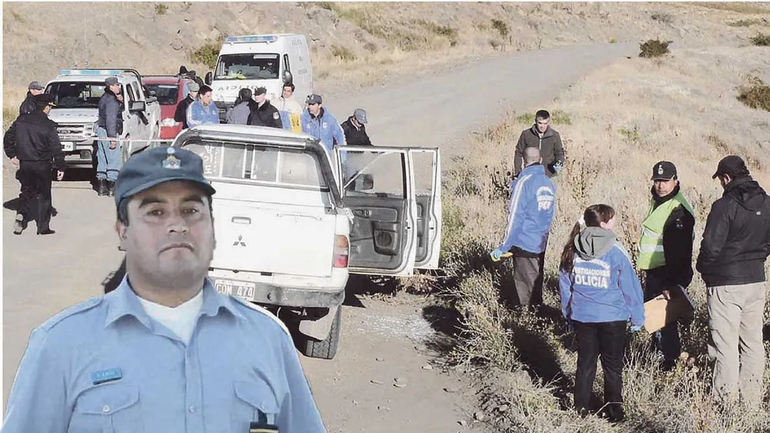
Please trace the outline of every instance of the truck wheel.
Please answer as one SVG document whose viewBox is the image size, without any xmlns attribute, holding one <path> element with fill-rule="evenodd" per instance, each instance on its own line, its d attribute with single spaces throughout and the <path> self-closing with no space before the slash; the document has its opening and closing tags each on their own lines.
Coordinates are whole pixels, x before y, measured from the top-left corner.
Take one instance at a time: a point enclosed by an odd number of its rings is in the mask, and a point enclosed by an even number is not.
<svg viewBox="0 0 770 433">
<path fill-rule="evenodd" d="M 332 360 L 336 354 L 340 337 L 341 323 L 341 319 L 342 305 L 337 310 L 337 311 L 328 336 L 324 340 L 320 341 L 306 336 L 301 336 L 302 338 L 297 345 L 301 353 L 308 357 Z"/>
</svg>

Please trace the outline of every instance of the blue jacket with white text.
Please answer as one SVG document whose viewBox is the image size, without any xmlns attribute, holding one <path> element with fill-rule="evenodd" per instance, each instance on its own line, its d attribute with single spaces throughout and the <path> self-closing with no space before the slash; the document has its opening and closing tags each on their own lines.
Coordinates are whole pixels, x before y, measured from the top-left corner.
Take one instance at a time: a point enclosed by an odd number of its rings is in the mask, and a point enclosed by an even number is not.
<svg viewBox="0 0 770 433">
<path fill-rule="evenodd" d="M 544 167 L 539 164 L 534 164 L 525 168 L 518 177 L 511 182 L 511 195 L 507 228 L 507 236 L 498 249 L 507 253 L 513 246 L 528 252 L 538 254 L 545 251 L 550 226 L 554 217 L 555 195 L 555 186 L 545 173 Z"/>
</svg>

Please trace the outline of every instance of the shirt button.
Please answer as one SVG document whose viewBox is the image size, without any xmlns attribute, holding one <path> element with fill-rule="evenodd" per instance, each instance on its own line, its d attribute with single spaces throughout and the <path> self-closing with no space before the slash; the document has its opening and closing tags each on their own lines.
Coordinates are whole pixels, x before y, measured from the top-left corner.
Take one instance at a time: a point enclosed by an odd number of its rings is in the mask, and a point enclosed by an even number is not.
<svg viewBox="0 0 770 433">
<path fill-rule="evenodd" d="M 191 413 L 195 413 L 195 407 L 194 405 L 190 405 L 188 409 L 189 412 Z"/>
<path fill-rule="evenodd" d="M 105 413 L 109 413 L 110 411 L 110 406 L 108 405 L 104 405 L 102 409 L 103 412 Z"/>
</svg>

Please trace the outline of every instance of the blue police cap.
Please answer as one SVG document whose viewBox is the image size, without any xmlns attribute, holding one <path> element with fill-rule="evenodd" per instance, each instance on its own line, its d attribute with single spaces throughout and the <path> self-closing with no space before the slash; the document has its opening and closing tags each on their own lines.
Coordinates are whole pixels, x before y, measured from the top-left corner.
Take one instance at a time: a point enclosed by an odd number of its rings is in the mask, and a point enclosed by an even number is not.
<svg viewBox="0 0 770 433">
<path fill-rule="evenodd" d="M 115 188 L 115 195 L 116 206 L 119 206 L 122 200 L 162 183 L 170 181 L 190 181 L 207 193 L 212 195 L 216 192 L 203 175 L 203 160 L 196 154 L 183 148 L 165 147 L 155 147 L 131 156 L 120 170 Z"/>
</svg>

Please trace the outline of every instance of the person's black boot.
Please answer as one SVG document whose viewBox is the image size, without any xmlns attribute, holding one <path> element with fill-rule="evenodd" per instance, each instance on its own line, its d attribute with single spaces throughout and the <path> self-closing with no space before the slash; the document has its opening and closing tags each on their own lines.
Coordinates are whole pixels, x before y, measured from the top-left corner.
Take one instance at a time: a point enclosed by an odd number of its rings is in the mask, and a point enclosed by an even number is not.
<svg viewBox="0 0 770 433">
<path fill-rule="evenodd" d="M 107 195 L 111 197 L 115 196 L 114 195 L 116 182 L 111 181 L 107 181 Z"/>
<path fill-rule="evenodd" d="M 99 196 L 106 196 L 107 194 L 107 181 L 104 179 L 97 179 L 97 191 Z"/>
</svg>

